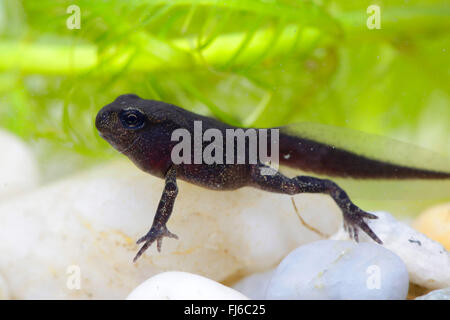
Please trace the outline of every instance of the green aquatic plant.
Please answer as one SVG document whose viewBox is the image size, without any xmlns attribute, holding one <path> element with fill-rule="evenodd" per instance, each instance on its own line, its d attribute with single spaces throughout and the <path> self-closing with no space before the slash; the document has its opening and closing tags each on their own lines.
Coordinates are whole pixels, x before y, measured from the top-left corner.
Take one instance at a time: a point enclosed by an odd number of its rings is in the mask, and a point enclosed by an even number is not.
<svg viewBox="0 0 450 320">
<path fill-rule="evenodd" d="M 327 0 L 308 1 L 290 0 L 213 0 L 51 1 L 0 0 L 0 125 L 36 145 L 44 162 L 61 153 L 70 152 L 79 159 L 68 171 L 115 154 L 98 136 L 93 125 L 96 112 L 120 94 L 132 92 L 146 98 L 160 99 L 206 115 L 212 115 L 228 123 L 246 126 L 274 126 L 306 121 L 336 125 L 394 137 L 419 144 L 444 153 L 450 154 L 449 129 L 450 125 L 449 90 L 449 23 L 450 10 L 445 0 L 376 1 L 354 0 L 337 1 Z M 381 29 L 370 30 L 366 24 L 368 17 L 367 8 L 374 3 L 380 7 Z M 81 12 L 79 29 L 69 29 L 66 23 L 73 13 L 66 11 L 70 5 L 77 5 Z"/>
</svg>

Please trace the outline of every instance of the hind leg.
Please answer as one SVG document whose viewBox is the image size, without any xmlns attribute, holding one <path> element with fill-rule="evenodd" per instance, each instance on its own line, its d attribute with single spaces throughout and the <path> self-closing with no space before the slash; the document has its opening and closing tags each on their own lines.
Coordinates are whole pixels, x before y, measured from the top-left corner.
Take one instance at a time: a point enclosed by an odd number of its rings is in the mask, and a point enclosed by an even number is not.
<svg viewBox="0 0 450 320">
<path fill-rule="evenodd" d="M 289 178 L 278 172 L 272 175 L 261 175 L 261 168 L 269 169 L 263 165 L 254 165 L 251 171 L 250 176 L 253 186 L 266 191 L 291 195 L 302 193 L 322 193 L 331 196 L 343 213 L 345 229 L 349 232 L 350 237 L 358 242 L 358 229 L 362 229 L 366 233 L 377 243 L 382 244 L 382 242 L 377 236 L 369 227 L 364 220 L 364 218 L 375 219 L 378 217 L 364 211 L 351 202 L 346 192 L 335 183 L 330 180 L 306 176 L 298 176 L 293 178 Z"/>
</svg>

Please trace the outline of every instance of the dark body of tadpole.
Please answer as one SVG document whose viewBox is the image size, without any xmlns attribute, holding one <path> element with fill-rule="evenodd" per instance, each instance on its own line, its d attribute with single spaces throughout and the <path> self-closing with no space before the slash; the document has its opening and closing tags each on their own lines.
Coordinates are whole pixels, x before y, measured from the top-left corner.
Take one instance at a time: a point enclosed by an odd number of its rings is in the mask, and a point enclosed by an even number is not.
<svg viewBox="0 0 450 320">
<path fill-rule="evenodd" d="M 173 105 L 158 101 L 141 99 L 134 94 L 120 96 L 113 102 L 100 110 L 96 119 L 96 126 L 101 136 L 119 151 L 127 156 L 142 170 L 165 180 L 165 187 L 152 225 L 148 233 L 137 242 L 144 244 L 135 257 L 134 262 L 155 240 L 160 251 L 163 236 L 177 238 L 166 227 L 178 193 L 177 178 L 207 188 L 217 190 L 233 190 L 247 185 L 271 192 L 292 195 L 300 193 L 323 193 L 331 196 L 343 212 L 344 223 L 352 238 L 358 241 L 358 228 L 363 229 L 375 242 L 382 243 L 365 222 L 363 218 L 374 219 L 378 217 L 362 210 L 351 202 L 346 192 L 330 180 L 304 176 L 289 178 L 278 172 L 272 175 L 261 174 L 269 168 L 259 159 L 254 163 L 250 163 L 249 138 L 246 138 L 245 163 L 237 164 L 235 157 L 232 164 L 227 164 L 225 157 L 226 153 L 226 139 L 223 139 L 223 164 L 194 164 L 194 149 L 191 154 L 190 163 L 173 163 L 171 153 L 178 141 L 172 141 L 172 135 L 175 130 L 182 129 L 190 134 L 191 145 L 195 145 L 195 122 L 200 120 L 202 127 L 202 134 L 208 129 L 216 129 L 226 138 L 226 129 L 239 129 L 212 118 L 201 116 Z M 339 148 L 286 133 L 282 128 L 279 132 L 279 142 L 280 164 L 320 174 L 344 177 L 363 178 L 402 179 L 406 178 L 445 179 L 450 178 L 449 173 L 402 166 L 368 158 Z M 200 141 L 203 150 L 210 142 Z M 233 152 L 237 158 L 238 150 L 235 142 Z M 270 130 L 267 147 L 270 155 Z"/>
</svg>

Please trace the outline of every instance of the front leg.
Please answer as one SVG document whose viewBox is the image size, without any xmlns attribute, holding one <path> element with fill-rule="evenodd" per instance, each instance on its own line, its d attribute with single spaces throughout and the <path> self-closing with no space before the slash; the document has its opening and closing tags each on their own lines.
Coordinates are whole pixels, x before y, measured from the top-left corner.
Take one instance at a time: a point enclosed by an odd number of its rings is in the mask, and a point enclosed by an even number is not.
<svg viewBox="0 0 450 320">
<path fill-rule="evenodd" d="M 348 231 L 351 238 L 358 242 L 358 227 L 366 233 L 377 243 L 382 244 L 382 242 L 366 223 L 363 218 L 374 219 L 378 217 L 364 211 L 351 202 L 346 192 L 335 183 L 330 180 L 306 176 L 298 176 L 291 179 L 277 172 L 273 175 L 261 175 L 261 168 L 271 169 L 263 165 L 256 165 L 252 167 L 250 176 L 254 186 L 267 191 L 292 195 L 303 193 L 322 193 L 327 194 L 332 197 L 343 213 L 344 221 L 344 228 Z"/>
<path fill-rule="evenodd" d="M 165 186 L 151 227 L 148 233 L 137 241 L 137 244 L 145 242 L 141 249 L 138 252 L 133 260 L 134 263 L 156 239 L 157 243 L 157 248 L 160 253 L 161 250 L 162 240 L 166 235 L 166 237 L 178 239 L 178 237 L 167 229 L 166 224 L 170 217 L 176 197 L 178 193 L 178 188 L 176 182 L 176 169 L 172 166 L 167 172 L 165 178 Z"/>
</svg>

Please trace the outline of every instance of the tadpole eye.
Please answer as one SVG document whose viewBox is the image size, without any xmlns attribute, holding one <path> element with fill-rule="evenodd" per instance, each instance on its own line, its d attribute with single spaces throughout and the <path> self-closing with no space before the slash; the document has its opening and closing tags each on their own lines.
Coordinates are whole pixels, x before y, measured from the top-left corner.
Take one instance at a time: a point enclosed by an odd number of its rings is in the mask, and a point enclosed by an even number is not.
<svg viewBox="0 0 450 320">
<path fill-rule="evenodd" d="M 125 127 L 129 129 L 135 129 L 133 130 L 139 129 L 144 127 L 146 122 L 146 118 L 144 114 L 138 110 L 124 110 L 120 113 L 119 117 L 124 127 Z"/>
</svg>

